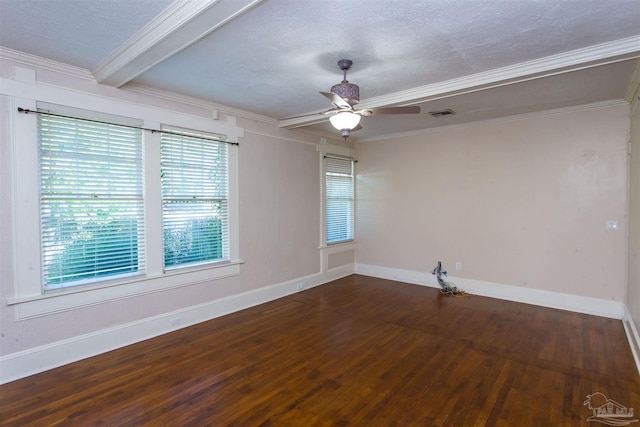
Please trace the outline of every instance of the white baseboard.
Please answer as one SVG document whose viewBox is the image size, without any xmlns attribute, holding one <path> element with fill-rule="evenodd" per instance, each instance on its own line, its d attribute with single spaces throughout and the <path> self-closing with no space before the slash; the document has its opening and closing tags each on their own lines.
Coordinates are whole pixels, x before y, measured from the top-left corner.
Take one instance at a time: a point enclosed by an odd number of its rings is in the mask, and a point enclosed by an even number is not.
<svg viewBox="0 0 640 427">
<path fill-rule="evenodd" d="M 295 293 L 299 291 L 298 286 L 306 289 L 326 283 L 354 273 L 438 288 L 436 278 L 429 273 L 361 264 L 350 264 L 319 273 L 302 277 L 213 301 L 83 335 L 0 357 L 0 385 L 9 382 L 132 344 L 170 332 Z M 527 288 L 453 277 L 447 278 L 457 286 L 472 294 L 607 317 L 622 320 L 637 365 L 640 373 L 640 339 L 636 328 L 626 307 L 621 303 L 613 301 Z"/>
<path fill-rule="evenodd" d="M 453 282 L 459 288 L 472 294 L 559 309 L 617 319 L 623 319 L 625 311 L 624 303 L 615 301 L 529 288 L 447 276 L 447 281 Z M 360 264 L 355 264 L 354 273 L 375 277 L 434 287 L 439 287 L 435 276 L 430 273 Z"/>
<path fill-rule="evenodd" d="M 353 274 L 353 264 L 332 269 L 324 274 L 318 273 L 224 298 L 133 322 L 120 325 L 0 357 L 0 385 L 9 382 L 132 344 L 170 332 L 279 298 Z"/>
<path fill-rule="evenodd" d="M 640 373 L 640 335 L 628 309 L 623 303 L 614 301 L 561 293 L 550 291 L 520 287 L 447 276 L 447 281 L 453 282 L 459 288 L 472 294 L 576 312 L 622 320 L 625 332 L 639 373 Z M 362 264 L 355 264 L 354 273 L 368 276 L 439 288 L 435 275 L 428 273 Z"/>
<path fill-rule="evenodd" d="M 625 316 L 623 320 L 623 324 L 636 365 L 639 375 L 640 373 L 640 336 L 636 327 L 636 325 L 631 316 L 629 310 L 625 307 Z"/>
</svg>

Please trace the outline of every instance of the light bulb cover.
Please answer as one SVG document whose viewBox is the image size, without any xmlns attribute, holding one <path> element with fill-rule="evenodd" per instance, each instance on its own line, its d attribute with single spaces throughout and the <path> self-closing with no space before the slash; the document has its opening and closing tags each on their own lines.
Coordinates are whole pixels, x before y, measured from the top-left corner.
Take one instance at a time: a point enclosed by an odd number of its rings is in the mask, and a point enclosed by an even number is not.
<svg viewBox="0 0 640 427">
<path fill-rule="evenodd" d="M 338 130 L 348 129 L 351 130 L 356 127 L 359 123 L 361 116 L 357 114 L 348 111 L 344 111 L 330 117 L 330 121 L 334 128 Z"/>
</svg>

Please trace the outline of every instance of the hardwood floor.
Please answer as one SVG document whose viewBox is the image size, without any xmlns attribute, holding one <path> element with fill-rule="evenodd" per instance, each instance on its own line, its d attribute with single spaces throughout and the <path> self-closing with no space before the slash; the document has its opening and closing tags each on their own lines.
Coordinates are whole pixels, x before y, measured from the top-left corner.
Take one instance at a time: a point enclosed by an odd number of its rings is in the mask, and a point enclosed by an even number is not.
<svg viewBox="0 0 640 427">
<path fill-rule="evenodd" d="M 580 426 L 604 425 L 586 420 L 594 412 L 582 404 L 590 393 L 601 393 L 640 414 L 640 380 L 620 321 L 481 297 L 456 298 L 443 296 L 435 289 L 354 275 L 313 289 L 37 375 L 0 386 L 0 418 L 2 425 L 29 426 L 81 425 L 128 426 Z"/>
</svg>

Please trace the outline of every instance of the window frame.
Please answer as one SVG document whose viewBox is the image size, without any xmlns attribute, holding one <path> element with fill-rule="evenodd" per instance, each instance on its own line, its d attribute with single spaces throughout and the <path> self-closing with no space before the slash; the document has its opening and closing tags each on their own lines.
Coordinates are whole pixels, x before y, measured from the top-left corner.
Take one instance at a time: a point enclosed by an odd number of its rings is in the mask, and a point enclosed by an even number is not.
<svg viewBox="0 0 640 427">
<path fill-rule="evenodd" d="M 42 105 L 36 114 L 38 142 L 38 171 L 40 180 L 39 199 L 41 233 L 40 234 L 42 278 L 43 292 L 49 292 L 81 286 L 91 286 L 96 283 L 143 274 L 145 270 L 144 213 L 143 169 L 144 163 L 143 153 L 144 147 L 143 130 L 129 128 L 140 128 L 140 124 L 127 123 L 120 118 L 105 117 L 95 113 L 88 117 L 85 111 L 78 111 L 74 113 L 51 111 L 57 107 Z M 137 210 L 135 241 L 136 239 L 135 263 L 128 267 L 129 271 L 109 274 L 100 269 L 90 272 L 90 277 L 82 279 L 54 281 L 49 283 L 45 273 L 47 256 L 45 246 L 49 246 L 49 258 L 55 258 L 56 254 L 52 246 L 45 243 L 43 233 L 48 216 L 44 216 L 45 206 L 55 205 L 56 201 L 84 208 L 96 203 L 106 206 L 116 205 Z M 119 172 L 127 180 L 121 182 L 134 182 L 136 186 L 127 186 L 118 190 L 114 196 L 111 191 L 105 192 L 106 185 L 111 190 L 115 190 L 108 176 L 103 175 L 97 182 L 102 182 L 103 186 L 97 187 L 91 184 L 82 183 L 82 177 L 97 164 L 110 167 L 115 164 L 108 157 L 118 157 L 118 152 L 114 156 L 107 146 L 96 144 L 92 137 L 89 147 L 83 140 L 81 134 L 91 132 L 108 145 L 114 143 L 126 149 L 134 157 L 126 157 L 127 161 L 134 161 L 127 168 Z M 52 185 L 45 185 L 45 179 L 52 179 L 55 175 L 54 170 L 67 176 L 71 182 L 78 182 L 82 189 L 91 192 L 83 194 L 60 187 L 53 181 Z M 72 162 L 85 171 L 78 175 L 73 168 L 60 169 L 59 165 Z M 69 143 L 79 149 L 72 151 L 60 149 Z M 66 136 L 71 134 L 68 128 L 73 130 L 73 137 Z M 66 221 L 69 215 L 61 217 Z M 94 162 L 89 165 L 89 158 Z M 51 156 L 43 156 L 48 152 Z M 83 260 L 83 265 L 89 264 Z"/>
<path fill-rule="evenodd" d="M 321 137 L 321 142 L 315 146 L 319 156 L 318 163 L 319 193 L 318 193 L 320 209 L 319 238 L 319 244 L 318 248 L 321 252 L 322 269 L 323 273 L 327 271 L 327 254 L 338 251 L 354 249 L 357 243 L 357 171 L 354 165 L 354 211 L 353 226 L 354 234 L 352 240 L 339 243 L 327 244 L 326 233 L 326 182 L 325 178 L 326 168 L 326 161 L 325 156 L 347 157 L 354 158 L 352 147 L 328 143 L 327 139 Z"/>
<path fill-rule="evenodd" d="M 63 88 L 36 84 L 35 73 L 21 69 L 14 80 L 0 79 L 3 115 L 7 119 L 6 134 L 10 141 L 11 159 L 13 236 L 14 254 L 14 296 L 7 299 L 7 304 L 16 306 L 16 319 L 21 320 L 119 299 L 141 295 L 237 275 L 243 262 L 239 255 L 238 192 L 238 151 L 236 146 L 229 146 L 229 262 L 185 267 L 165 272 L 162 267 L 162 232 L 161 217 L 159 133 L 144 131 L 144 162 L 146 273 L 140 276 L 114 279 L 87 286 L 79 286 L 56 291 L 44 292 L 41 268 L 37 118 L 35 114 L 26 114 L 16 111 L 19 107 L 35 111 L 43 105 L 55 105 L 61 108 L 122 117 L 141 122 L 144 128 L 160 130 L 162 126 L 191 129 L 199 133 L 225 135 L 228 142 L 237 142 L 244 134 L 244 130 L 236 125 L 236 119 L 232 117 L 217 121 L 194 115 Z"/>
<path fill-rule="evenodd" d="M 177 137 L 181 137 L 191 144 L 195 138 L 203 143 L 217 144 L 208 151 L 217 151 L 224 147 L 224 169 L 226 173 L 222 194 L 219 188 L 212 192 L 210 188 L 207 195 L 203 192 L 198 194 L 193 194 L 192 183 L 188 184 L 191 194 L 181 193 L 177 195 L 170 190 L 171 196 L 165 195 L 165 182 L 170 183 L 173 188 L 174 180 L 165 180 L 166 169 L 161 170 L 161 179 L 163 227 L 163 249 L 166 253 L 163 257 L 163 267 L 165 271 L 199 265 L 229 262 L 229 229 L 228 225 L 229 173 L 229 146 L 219 146 L 226 143 L 212 135 L 200 133 L 194 134 L 192 130 L 180 129 L 166 129 L 160 130 L 161 148 L 161 167 L 163 167 L 162 151 L 165 146 L 163 139 L 167 135 L 167 144 L 177 144 Z M 186 205 L 190 202 L 209 203 L 218 203 L 223 207 L 223 213 L 220 219 L 221 237 L 221 257 L 189 262 L 180 262 L 175 264 L 167 265 L 166 252 L 166 244 L 167 218 L 164 213 L 167 204 L 175 203 L 182 199 Z M 213 170 L 218 173 L 220 166 L 214 166 Z M 167 168 L 170 172 L 173 168 Z"/>
<path fill-rule="evenodd" d="M 324 217 L 325 239 L 326 246 L 331 246 L 353 242 L 355 239 L 355 203 L 356 199 L 355 188 L 355 160 L 350 156 L 345 156 L 328 153 L 323 156 L 324 160 L 324 209 L 325 213 Z M 350 184 L 351 186 L 351 199 L 345 199 L 343 198 L 338 200 L 350 200 L 350 218 L 348 214 L 346 219 L 351 223 L 346 224 L 347 237 L 340 240 L 329 240 L 328 232 L 329 228 L 329 216 L 328 212 L 329 206 L 329 190 L 328 186 L 330 174 L 328 166 L 332 160 L 343 161 L 348 161 L 351 166 Z M 335 201 L 339 198 L 333 198 Z"/>
</svg>

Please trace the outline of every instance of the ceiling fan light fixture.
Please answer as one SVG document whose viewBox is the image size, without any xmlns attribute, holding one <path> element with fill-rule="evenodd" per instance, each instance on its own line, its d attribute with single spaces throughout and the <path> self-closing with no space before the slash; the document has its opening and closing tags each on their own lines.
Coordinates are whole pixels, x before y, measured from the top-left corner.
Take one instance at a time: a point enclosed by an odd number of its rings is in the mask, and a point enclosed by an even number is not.
<svg viewBox="0 0 640 427">
<path fill-rule="evenodd" d="M 361 117 L 360 115 L 347 111 L 343 111 L 330 117 L 330 121 L 334 128 L 341 131 L 345 129 L 351 130 L 359 124 Z"/>
</svg>

